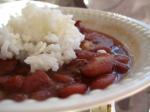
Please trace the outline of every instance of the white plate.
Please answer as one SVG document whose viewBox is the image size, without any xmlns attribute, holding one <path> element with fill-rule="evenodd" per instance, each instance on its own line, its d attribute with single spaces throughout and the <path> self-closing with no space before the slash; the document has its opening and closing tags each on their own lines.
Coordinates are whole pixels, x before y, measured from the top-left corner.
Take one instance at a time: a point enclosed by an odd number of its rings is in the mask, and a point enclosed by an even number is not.
<svg viewBox="0 0 150 112">
<path fill-rule="evenodd" d="M 62 111 L 77 110 L 81 110 L 89 108 L 95 106 L 106 104 L 111 102 L 112 101 L 121 99 L 134 94 L 142 90 L 150 85 L 150 33 L 150 29 L 144 25 L 137 21 L 127 17 L 117 14 L 107 12 L 92 10 L 85 9 L 69 8 L 61 8 L 61 10 L 65 13 L 73 14 L 76 20 L 82 20 L 83 22 L 86 26 L 96 30 L 110 35 L 113 36 L 119 40 L 123 43 L 129 48 L 129 52 L 132 54 L 134 61 L 133 67 L 132 67 L 130 72 L 128 73 L 127 77 L 120 82 L 116 84 L 111 85 L 111 86 L 104 90 L 95 90 L 85 95 L 73 95 L 68 98 L 65 99 L 51 98 L 47 100 L 42 102 L 38 102 L 33 100 L 27 100 L 23 102 L 19 103 L 14 102 L 10 100 L 7 100 L 0 102 L 0 112 L 49 112 Z M 25 6 L 25 2 L 18 1 L 18 2 L 7 3 L 0 6 L 0 23 L 6 23 L 9 18 L 10 15 L 15 13 L 19 13 L 21 9 Z M 55 5 L 51 5 L 46 3 L 38 2 L 32 2 L 35 4 L 40 7 L 46 6 L 51 7 L 56 7 Z"/>
</svg>

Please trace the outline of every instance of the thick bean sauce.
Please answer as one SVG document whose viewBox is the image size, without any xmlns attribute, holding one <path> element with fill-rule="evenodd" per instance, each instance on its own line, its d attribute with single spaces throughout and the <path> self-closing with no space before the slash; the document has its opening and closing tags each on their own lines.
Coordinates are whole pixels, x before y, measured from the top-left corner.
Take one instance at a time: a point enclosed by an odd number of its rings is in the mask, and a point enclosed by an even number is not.
<svg viewBox="0 0 150 112">
<path fill-rule="evenodd" d="M 77 58 L 73 60 L 69 63 L 64 65 L 56 72 L 49 71 L 45 72 L 41 70 L 37 70 L 35 73 L 30 73 L 30 67 L 24 63 L 19 61 L 14 58 L 5 60 L 0 59 L 0 100 L 7 99 L 12 99 L 16 101 L 22 101 L 26 99 L 33 99 L 41 101 L 51 97 L 56 97 L 65 98 L 73 94 L 84 94 L 94 89 L 104 89 L 119 79 L 124 76 L 130 67 L 131 60 L 129 55 L 127 51 L 122 44 L 113 38 L 107 35 L 88 29 L 84 28 L 78 20 L 75 25 L 79 28 L 80 32 L 85 35 L 85 40 L 81 44 L 81 49 L 76 51 Z"/>
</svg>

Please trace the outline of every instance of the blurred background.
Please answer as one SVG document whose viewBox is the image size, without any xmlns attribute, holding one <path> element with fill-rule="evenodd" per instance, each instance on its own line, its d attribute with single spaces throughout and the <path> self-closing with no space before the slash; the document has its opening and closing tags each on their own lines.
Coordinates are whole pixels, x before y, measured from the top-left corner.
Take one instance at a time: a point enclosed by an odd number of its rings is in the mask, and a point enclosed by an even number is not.
<svg viewBox="0 0 150 112">
<path fill-rule="evenodd" d="M 108 11 L 117 13 L 125 15 L 136 19 L 146 23 L 149 25 L 150 25 L 150 0 L 37 0 L 39 1 L 43 1 L 53 3 L 62 6 L 73 7 L 77 7 L 94 9 Z M 118 102 L 115 102 L 116 112 L 150 112 L 150 87 L 135 95 Z M 0 0 L 0 3 L 14 1 L 16 0 Z M 98 111 L 89 111 L 92 112 L 101 112 L 97 110 Z M 29 0 L 24 0 L 26 1 L 31 1 Z M 22 1 L 24 1 L 23 0 L 19 0 Z"/>
<path fill-rule="evenodd" d="M 109 11 L 118 13 L 131 17 L 138 19 L 150 24 L 150 0 L 42 0 L 45 1 L 61 5 L 62 6 L 71 6 L 87 8 L 94 9 Z"/>
</svg>

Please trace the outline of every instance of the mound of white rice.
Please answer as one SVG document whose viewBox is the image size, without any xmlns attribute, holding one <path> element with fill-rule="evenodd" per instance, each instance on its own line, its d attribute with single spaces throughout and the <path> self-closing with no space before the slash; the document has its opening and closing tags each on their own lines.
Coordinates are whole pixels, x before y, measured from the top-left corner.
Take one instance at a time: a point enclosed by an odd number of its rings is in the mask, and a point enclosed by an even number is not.
<svg viewBox="0 0 150 112">
<path fill-rule="evenodd" d="M 67 63 L 76 57 L 74 49 L 80 49 L 80 44 L 84 37 L 74 25 L 75 21 L 72 20 L 72 16 L 70 15 L 64 15 L 60 10 L 56 9 L 44 8 L 40 8 L 30 3 L 26 5 L 26 7 L 22 10 L 22 14 L 17 16 L 11 17 L 11 19 L 9 20 L 7 25 L 0 28 L 0 58 L 5 59 L 15 57 L 21 60 L 25 60 L 23 61 L 31 66 L 31 71 L 33 72 L 38 69 L 46 70 L 51 69 L 56 72 L 62 64 Z"/>
</svg>

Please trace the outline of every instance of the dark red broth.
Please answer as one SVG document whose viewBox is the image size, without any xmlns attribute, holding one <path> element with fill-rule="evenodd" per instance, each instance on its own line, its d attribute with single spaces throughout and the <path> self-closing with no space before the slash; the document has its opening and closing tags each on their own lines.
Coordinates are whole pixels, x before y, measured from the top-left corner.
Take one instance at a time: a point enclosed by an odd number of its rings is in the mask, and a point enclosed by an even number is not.
<svg viewBox="0 0 150 112">
<path fill-rule="evenodd" d="M 30 73 L 30 67 L 24 63 L 18 60 L 14 59 L 10 59 L 4 60 L 0 59 L 0 100 L 7 99 L 12 99 L 16 101 L 22 101 L 26 99 L 33 99 L 41 101 L 51 97 L 56 97 L 65 98 L 73 94 L 83 94 L 87 93 L 87 90 L 100 89 L 104 89 L 125 75 L 125 73 L 129 70 L 130 66 L 131 59 L 126 49 L 120 42 L 113 38 L 107 35 L 85 28 L 81 25 L 79 21 L 75 25 L 79 28 L 80 32 L 85 35 L 85 39 L 81 45 L 82 50 L 76 50 L 77 58 L 73 60 L 69 63 L 64 65 L 56 72 L 49 71 L 45 72 L 41 70 L 38 70 L 33 73 Z M 108 52 L 107 53 L 103 53 L 102 49 Z"/>
</svg>

